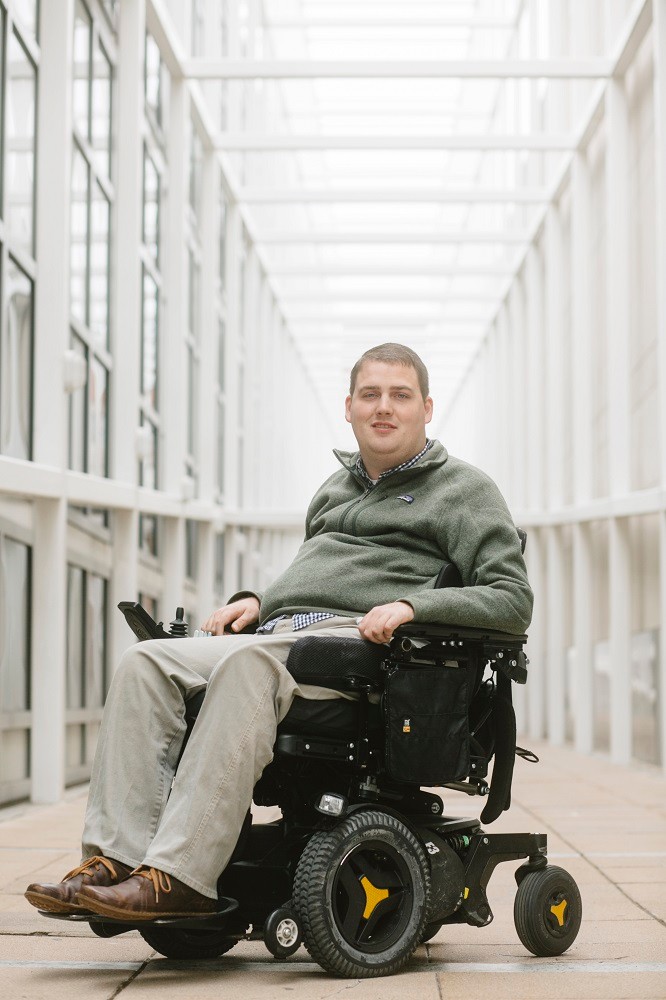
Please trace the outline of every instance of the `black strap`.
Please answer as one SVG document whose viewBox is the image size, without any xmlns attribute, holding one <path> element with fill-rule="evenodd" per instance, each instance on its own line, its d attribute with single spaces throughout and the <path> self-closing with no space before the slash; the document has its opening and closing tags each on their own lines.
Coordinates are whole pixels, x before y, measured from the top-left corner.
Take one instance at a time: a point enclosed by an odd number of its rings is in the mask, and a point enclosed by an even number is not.
<svg viewBox="0 0 666 1000">
<path fill-rule="evenodd" d="M 511 788 L 516 746 L 516 720 L 512 702 L 511 681 L 499 671 L 496 671 L 496 689 L 493 706 L 493 717 L 495 732 L 495 754 L 493 771 L 488 799 L 481 815 L 481 822 L 485 824 L 491 823 L 510 807 L 511 799 Z"/>
</svg>

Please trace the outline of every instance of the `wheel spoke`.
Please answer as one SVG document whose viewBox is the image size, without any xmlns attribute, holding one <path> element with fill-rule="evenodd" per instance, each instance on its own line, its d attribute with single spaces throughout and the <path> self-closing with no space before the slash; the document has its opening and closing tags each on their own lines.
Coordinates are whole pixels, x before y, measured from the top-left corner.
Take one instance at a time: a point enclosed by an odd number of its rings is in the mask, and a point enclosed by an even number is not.
<svg viewBox="0 0 666 1000">
<path fill-rule="evenodd" d="M 377 904 L 362 930 L 358 938 L 358 943 L 364 943 L 371 939 L 376 927 L 382 919 L 399 908 L 406 896 L 406 891 L 402 889 L 393 893 L 388 897 Z"/>
<path fill-rule="evenodd" d="M 348 901 L 347 911 L 342 922 L 342 932 L 348 940 L 356 941 L 363 918 L 366 900 L 364 890 L 350 864 L 343 864 L 339 874 L 339 878 L 346 893 Z"/>
<path fill-rule="evenodd" d="M 370 881 L 372 885 L 379 889 L 391 889 L 393 890 L 405 888 L 403 882 L 397 870 L 392 870 L 387 867 L 381 869 L 375 866 L 365 853 L 354 859 L 358 871 Z"/>
</svg>

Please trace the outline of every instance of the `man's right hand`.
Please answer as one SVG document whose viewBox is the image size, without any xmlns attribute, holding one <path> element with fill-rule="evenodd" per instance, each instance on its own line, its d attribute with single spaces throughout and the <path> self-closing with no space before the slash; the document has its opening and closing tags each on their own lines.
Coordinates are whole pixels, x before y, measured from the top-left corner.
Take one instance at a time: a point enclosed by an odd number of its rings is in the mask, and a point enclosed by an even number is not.
<svg viewBox="0 0 666 1000">
<path fill-rule="evenodd" d="M 222 635 L 229 632 L 236 633 L 258 620 L 260 606 L 257 597 L 246 597 L 225 606 L 215 611 L 201 627 L 203 631 L 210 632 L 214 635 Z"/>
</svg>

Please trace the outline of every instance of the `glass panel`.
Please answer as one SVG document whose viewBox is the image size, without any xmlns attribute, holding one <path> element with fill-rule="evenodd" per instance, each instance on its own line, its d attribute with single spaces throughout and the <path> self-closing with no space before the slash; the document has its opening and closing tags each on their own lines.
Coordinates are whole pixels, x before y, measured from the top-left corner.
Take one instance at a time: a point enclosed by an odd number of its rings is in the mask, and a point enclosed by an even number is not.
<svg viewBox="0 0 666 1000">
<path fill-rule="evenodd" d="M 225 548 L 225 538 L 223 533 L 216 534 L 215 553 L 215 587 L 217 595 L 221 599 L 224 592 L 224 570 Z"/>
<path fill-rule="evenodd" d="M 6 116 L 6 220 L 11 234 L 23 248 L 32 253 L 33 247 L 34 191 L 36 70 L 16 35 L 12 32 L 8 44 L 8 70 Z"/>
<path fill-rule="evenodd" d="M 109 338 L 109 311 L 110 205 L 99 185 L 94 183 L 91 210 L 90 274 L 90 316 L 89 320 L 93 341 L 98 346 L 107 347 Z"/>
<path fill-rule="evenodd" d="M 31 457 L 32 389 L 33 318 L 33 283 L 9 256 L 7 266 L 6 312 L 2 330 L 2 341 L 0 348 L 0 451 L 4 454 L 17 458 L 27 459 Z"/>
<path fill-rule="evenodd" d="M 218 362 L 218 383 L 219 391 L 223 393 L 225 389 L 225 370 L 226 358 L 225 354 L 226 348 L 226 327 L 225 322 L 221 320 L 219 324 Z"/>
<path fill-rule="evenodd" d="M 191 123 L 190 164 L 189 198 L 191 206 L 198 224 L 200 222 L 201 200 L 201 181 L 203 150 L 201 141 L 193 123 Z"/>
<path fill-rule="evenodd" d="M 188 294 L 188 326 L 190 332 L 197 341 L 199 333 L 199 313 L 200 291 L 200 269 L 198 263 L 192 250 L 188 248 L 188 275 L 189 279 Z"/>
<path fill-rule="evenodd" d="M 161 58 L 159 48 L 153 37 L 147 32 L 146 36 L 145 59 L 145 98 L 147 107 L 152 111 L 156 121 L 162 125 L 162 103 L 161 82 L 162 78 L 161 67 Z"/>
<path fill-rule="evenodd" d="M 90 100 L 91 22 L 91 18 L 81 0 L 77 0 L 75 11 L 74 34 L 74 61 L 73 84 L 73 112 L 74 126 L 81 136 L 89 139 Z"/>
<path fill-rule="evenodd" d="M 141 425 L 149 430 L 150 449 L 148 455 L 140 462 L 140 485 L 153 489 L 157 488 L 157 470 L 156 466 L 157 448 L 157 429 L 148 421 L 142 418 Z"/>
<path fill-rule="evenodd" d="M 10 538 L 0 535 L 0 711 L 17 711 L 26 710 L 30 707 L 29 684 L 30 574 L 30 547 Z M 7 780 L 6 770 L 3 762 L 0 780 Z"/>
<path fill-rule="evenodd" d="M 226 248 L 226 202 L 222 194 L 219 206 L 219 284 L 220 292 L 224 292 L 225 288 Z"/>
<path fill-rule="evenodd" d="M 142 334 L 142 359 L 141 390 L 146 404 L 156 412 L 158 408 L 157 392 L 158 388 L 158 317 L 159 295 L 158 287 L 152 277 L 144 268 L 143 277 L 143 311 Z"/>
<path fill-rule="evenodd" d="M 192 579 L 196 579 L 198 561 L 197 556 L 198 525 L 196 521 L 190 520 L 186 520 L 185 524 L 186 556 L 186 576 Z"/>
<path fill-rule="evenodd" d="M 217 424 L 217 483 L 219 496 L 221 499 L 224 495 L 224 436 L 225 410 L 224 403 L 220 401 L 218 404 L 217 413 L 218 417 Z"/>
<path fill-rule="evenodd" d="M 21 28 L 25 30 L 32 35 L 35 36 L 37 28 L 38 16 L 38 7 L 37 0 L 13 0 L 13 11 L 20 21 Z"/>
<path fill-rule="evenodd" d="M 105 654 L 106 632 L 106 581 L 96 574 L 88 573 L 86 591 L 85 674 L 85 707 L 102 707 L 104 702 L 105 688 L 105 670 L 106 658 Z"/>
<path fill-rule="evenodd" d="M 97 358 L 92 357 L 89 371 L 88 422 L 88 472 L 100 476 L 107 476 L 107 422 L 108 400 L 108 371 Z"/>
<path fill-rule="evenodd" d="M 192 346 L 188 343 L 187 348 L 187 370 L 188 384 L 187 417 L 187 445 L 189 454 L 194 456 L 195 450 L 196 422 L 196 402 L 197 398 L 196 385 L 196 369 L 197 367 Z"/>
<path fill-rule="evenodd" d="M 139 522 L 139 546 L 145 552 L 153 556 L 157 556 L 158 552 L 158 520 L 155 516 L 141 514 Z"/>
<path fill-rule="evenodd" d="M 86 436 L 86 391 L 84 387 L 70 393 L 69 406 L 69 451 L 68 462 L 69 468 L 75 471 L 85 471 L 86 448 L 85 444 Z M 76 335 L 72 334 L 70 348 L 87 361 L 87 349 L 85 345 Z"/>
<path fill-rule="evenodd" d="M 631 639 L 632 681 L 632 716 L 633 756 L 648 763 L 660 764 L 659 720 L 660 714 L 659 669 L 659 632 L 654 630 L 635 633 Z"/>
<path fill-rule="evenodd" d="M 84 573 L 82 569 L 69 565 L 67 572 L 67 617 L 66 680 L 66 703 L 68 708 L 78 708 L 83 706 L 83 653 L 84 629 L 83 611 Z"/>
<path fill-rule="evenodd" d="M 112 67 L 110 61 L 98 37 L 93 54 L 92 105 L 92 141 L 95 163 L 99 172 L 109 177 L 111 173 L 111 135 Z"/>
<path fill-rule="evenodd" d="M 89 218 L 88 204 L 89 194 L 89 170 L 84 157 L 75 143 L 73 151 L 72 172 L 70 254 L 70 305 L 72 315 L 84 323 L 87 321 L 87 273 Z"/>
<path fill-rule="evenodd" d="M 143 240 L 155 262 L 159 264 L 159 238 L 160 216 L 160 177 L 156 167 L 148 152 L 144 148 L 144 201 L 143 224 Z"/>
</svg>

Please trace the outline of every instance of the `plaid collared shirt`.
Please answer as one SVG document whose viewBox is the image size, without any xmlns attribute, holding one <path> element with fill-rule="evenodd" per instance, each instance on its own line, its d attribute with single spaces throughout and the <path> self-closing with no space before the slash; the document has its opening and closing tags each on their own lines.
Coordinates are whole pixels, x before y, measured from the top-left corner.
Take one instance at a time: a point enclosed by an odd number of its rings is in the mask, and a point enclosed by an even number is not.
<svg viewBox="0 0 666 1000">
<path fill-rule="evenodd" d="M 426 439 L 426 445 L 419 453 L 408 460 L 380 474 L 379 478 L 375 481 L 370 478 L 359 454 L 356 464 L 356 470 L 369 484 L 373 485 L 394 473 L 409 469 L 419 461 L 431 447 L 433 442 Z M 316 622 L 322 621 L 336 616 L 331 613 L 313 611 L 305 613 L 296 614 L 292 616 L 292 631 L 298 631 Z M 264 634 L 273 632 L 277 624 L 287 618 L 287 615 L 282 615 L 270 620 L 257 628 L 256 632 Z"/>
</svg>

